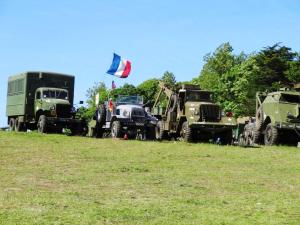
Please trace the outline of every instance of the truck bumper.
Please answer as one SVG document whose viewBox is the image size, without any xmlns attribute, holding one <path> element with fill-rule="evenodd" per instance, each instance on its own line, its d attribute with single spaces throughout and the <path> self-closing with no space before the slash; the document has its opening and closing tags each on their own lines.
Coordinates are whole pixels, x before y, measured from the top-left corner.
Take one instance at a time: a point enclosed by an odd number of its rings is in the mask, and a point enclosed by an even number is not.
<svg viewBox="0 0 300 225">
<path fill-rule="evenodd" d="M 297 129 L 295 130 L 300 130 L 300 123 L 289 123 L 275 122 L 275 126 L 280 129 L 289 129 L 293 130 Z"/>
<path fill-rule="evenodd" d="M 48 125 L 51 125 L 59 127 L 71 127 L 75 125 L 81 124 L 82 122 L 82 120 L 69 118 L 61 118 L 51 117 L 47 117 L 47 121 L 46 119 Z"/>
<path fill-rule="evenodd" d="M 222 123 L 204 122 L 195 122 L 191 124 L 190 123 L 190 127 L 194 129 L 196 129 L 202 131 L 214 133 L 217 133 L 229 130 L 231 130 L 237 127 L 237 125 L 236 124 L 228 123 Z"/>
</svg>

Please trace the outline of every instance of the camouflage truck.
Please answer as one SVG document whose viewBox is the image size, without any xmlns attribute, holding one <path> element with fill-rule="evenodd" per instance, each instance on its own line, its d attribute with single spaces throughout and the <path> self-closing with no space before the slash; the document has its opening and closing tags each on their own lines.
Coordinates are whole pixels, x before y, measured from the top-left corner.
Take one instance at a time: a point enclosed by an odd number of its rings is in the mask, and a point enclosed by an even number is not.
<svg viewBox="0 0 300 225">
<path fill-rule="evenodd" d="M 6 114 L 8 118 L 8 123 L 11 130 L 16 131 L 22 131 L 26 129 L 38 129 L 39 132 L 44 133 L 51 131 L 61 132 L 63 127 L 71 129 L 72 133 L 83 132 L 84 121 L 75 118 L 75 111 L 73 107 L 74 87 L 74 76 L 48 72 L 25 72 L 20 74 L 8 77 L 7 103 L 6 108 Z"/>
<path fill-rule="evenodd" d="M 259 144 L 272 145 L 278 144 L 280 143 L 295 144 L 300 141 L 300 92 L 298 91 L 284 88 L 274 92 L 258 92 L 256 95 L 256 114 L 255 119 L 247 124 L 243 132 L 241 132 L 240 138 L 240 142 L 249 145 Z"/>
<path fill-rule="evenodd" d="M 200 87 L 196 85 L 184 84 L 176 90 L 174 91 L 168 88 L 162 81 L 159 82 L 160 90 L 159 95 L 158 95 L 154 104 L 152 113 L 159 121 L 156 127 L 156 139 L 161 140 L 171 138 L 169 137 L 181 138 L 188 142 L 199 140 L 212 140 L 226 144 L 230 144 L 232 140 L 232 129 L 236 126 L 236 122 L 231 113 L 228 113 L 228 116 L 223 116 L 221 108 L 218 104 L 214 103 L 213 94 L 212 92 L 200 89 Z M 165 93 L 168 99 L 167 107 L 164 109 L 158 105 L 161 93 Z"/>
<path fill-rule="evenodd" d="M 121 138 L 125 135 L 129 138 L 150 139 L 154 139 L 154 132 L 156 123 L 156 119 L 146 112 L 143 103 L 143 98 L 140 96 L 119 96 L 115 102 L 111 100 L 107 101 L 102 104 L 98 105 L 94 118 L 89 122 L 88 130 L 89 128 L 88 136 L 101 137 L 110 135 L 114 138 Z"/>
</svg>

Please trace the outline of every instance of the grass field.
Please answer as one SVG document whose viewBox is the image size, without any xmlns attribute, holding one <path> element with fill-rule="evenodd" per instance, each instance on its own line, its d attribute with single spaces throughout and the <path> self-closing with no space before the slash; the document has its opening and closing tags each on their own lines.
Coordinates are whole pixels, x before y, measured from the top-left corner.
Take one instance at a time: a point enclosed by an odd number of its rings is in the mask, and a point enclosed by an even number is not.
<svg viewBox="0 0 300 225">
<path fill-rule="evenodd" d="M 0 224 L 194 224 L 300 224 L 300 149 L 289 147 L 242 148 L 231 146 L 220 146 L 208 144 L 189 144 L 178 142 L 149 142 L 71 137 L 60 135 L 40 135 L 36 133 L 16 133 L 0 132 Z"/>
</svg>

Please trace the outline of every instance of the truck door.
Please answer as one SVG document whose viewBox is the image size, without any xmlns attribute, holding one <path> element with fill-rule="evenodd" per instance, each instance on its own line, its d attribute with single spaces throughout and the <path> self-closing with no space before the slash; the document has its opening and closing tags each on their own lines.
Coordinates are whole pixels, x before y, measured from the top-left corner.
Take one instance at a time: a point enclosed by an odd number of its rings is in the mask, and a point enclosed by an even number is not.
<svg viewBox="0 0 300 225">
<path fill-rule="evenodd" d="M 38 91 L 36 91 L 35 97 L 34 110 L 34 114 L 36 114 L 36 112 L 40 109 L 42 109 L 42 105 L 41 92 L 39 89 Z"/>
</svg>

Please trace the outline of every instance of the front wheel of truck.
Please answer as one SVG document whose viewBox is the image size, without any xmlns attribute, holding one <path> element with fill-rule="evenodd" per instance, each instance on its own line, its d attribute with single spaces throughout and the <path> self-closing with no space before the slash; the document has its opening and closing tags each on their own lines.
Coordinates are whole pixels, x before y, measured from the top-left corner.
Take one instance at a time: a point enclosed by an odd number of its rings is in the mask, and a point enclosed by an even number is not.
<svg viewBox="0 0 300 225">
<path fill-rule="evenodd" d="M 111 132 L 112 138 L 121 138 L 122 135 L 121 130 L 121 125 L 120 121 L 114 120 L 116 121 L 113 121 L 111 128 Z"/>
<path fill-rule="evenodd" d="M 192 142 L 194 141 L 193 132 L 192 128 L 189 125 L 187 121 L 185 121 L 182 125 L 181 133 L 181 137 L 182 137 L 184 141 L 188 142 Z"/>
<path fill-rule="evenodd" d="M 41 133 L 46 133 L 47 131 L 47 120 L 45 115 L 40 115 L 37 125 L 38 132 Z"/>
</svg>

